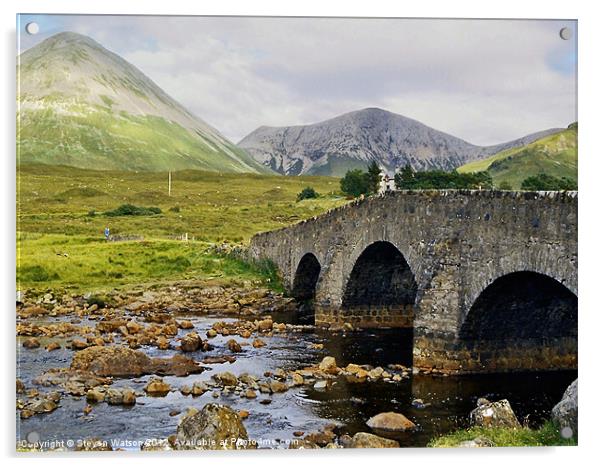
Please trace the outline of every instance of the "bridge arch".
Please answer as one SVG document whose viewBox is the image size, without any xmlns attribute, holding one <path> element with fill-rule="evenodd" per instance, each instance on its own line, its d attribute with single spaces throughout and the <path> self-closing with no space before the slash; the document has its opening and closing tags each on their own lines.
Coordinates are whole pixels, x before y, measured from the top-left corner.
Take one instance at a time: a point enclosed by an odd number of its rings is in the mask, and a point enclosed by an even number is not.
<svg viewBox="0 0 602 466">
<path fill-rule="evenodd" d="M 356 257 L 351 270 L 343 285 L 342 296 L 342 311 L 349 314 L 364 325 L 370 322 L 376 325 L 407 327 L 413 327 L 414 309 L 418 288 L 414 274 L 403 254 L 392 242 L 379 240 L 373 242 L 364 248 Z"/>
<path fill-rule="evenodd" d="M 317 284 L 320 274 L 322 268 L 318 259 L 313 253 L 309 252 L 302 256 L 297 266 L 293 280 L 292 295 L 298 302 L 305 302 L 315 299 L 316 289 Z"/>
<path fill-rule="evenodd" d="M 479 360 L 479 364 L 485 368 L 522 369 L 542 369 L 554 367 L 576 367 L 577 347 L 577 296 L 566 286 L 548 275 L 531 271 L 518 271 L 499 276 L 484 288 L 472 304 L 459 330 L 458 338 Z M 520 355 L 520 361 L 513 362 L 509 354 Z M 531 359 L 533 366 L 525 365 Z"/>
</svg>

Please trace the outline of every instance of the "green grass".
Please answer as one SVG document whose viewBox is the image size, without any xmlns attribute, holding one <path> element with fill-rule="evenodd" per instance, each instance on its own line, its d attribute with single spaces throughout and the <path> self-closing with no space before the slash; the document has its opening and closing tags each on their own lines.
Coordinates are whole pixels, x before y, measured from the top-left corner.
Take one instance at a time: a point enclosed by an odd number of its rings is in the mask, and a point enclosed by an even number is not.
<svg viewBox="0 0 602 466">
<path fill-rule="evenodd" d="M 323 177 L 289 177 L 247 174 L 225 174 L 190 170 L 172 173 L 172 196 L 167 194 L 167 173 L 86 170 L 69 167 L 23 164 L 18 169 L 17 217 L 18 279 L 20 288 L 63 288 L 88 291 L 139 284 L 192 279 L 221 281 L 238 280 L 254 280 L 278 288 L 275 270 L 267 264 L 247 264 L 233 257 L 223 257 L 211 252 L 210 245 L 223 242 L 245 245 L 255 233 L 281 227 L 322 213 L 346 202 L 339 192 L 339 179 Z M 125 203 L 144 208 L 157 207 L 162 213 L 152 215 L 107 217 L 102 213 L 114 211 Z M 103 232 L 106 226 L 110 227 L 112 235 L 144 237 L 144 241 L 105 242 Z M 296 201 L 297 194 L 309 185 L 321 194 L 320 198 Z M 180 241 L 174 238 L 187 233 L 189 242 Z"/>
<path fill-rule="evenodd" d="M 490 428 L 474 427 L 467 429 L 459 430 L 436 438 L 430 441 L 428 447 L 457 447 L 461 442 L 471 440 L 477 437 L 484 437 L 492 441 L 498 447 L 548 446 L 570 446 L 577 445 L 577 439 L 565 439 L 561 437 L 557 428 L 551 421 L 547 421 L 541 427 L 534 429 L 523 427 L 518 429 L 506 428 Z"/>
<path fill-rule="evenodd" d="M 58 289 L 83 292 L 106 290 L 140 284 L 153 284 L 183 280 L 213 281 L 217 283 L 250 281 L 279 290 L 281 286 L 274 270 L 269 263 L 253 264 L 225 255 L 215 254 L 206 243 L 162 240 L 115 242 L 109 242 L 96 238 L 60 235 L 46 235 L 34 233 L 21 233 L 18 238 L 18 262 L 17 280 L 21 289 Z"/>
<path fill-rule="evenodd" d="M 520 189 L 521 184 L 524 179 L 542 173 L 560 178 L 566 177 L 577 182 L 577 129 L 568 129 L 563 131 L 540 139 L 526 146 L 506 150 L 485 159 L 475 161 L 458 168 L 458 172 L 463 173 L 478 172 L 487 170 L 492 177 L 495 186 L 499 186 L 503 182 L 507 182 L 515 189 Z"/>
</svg>

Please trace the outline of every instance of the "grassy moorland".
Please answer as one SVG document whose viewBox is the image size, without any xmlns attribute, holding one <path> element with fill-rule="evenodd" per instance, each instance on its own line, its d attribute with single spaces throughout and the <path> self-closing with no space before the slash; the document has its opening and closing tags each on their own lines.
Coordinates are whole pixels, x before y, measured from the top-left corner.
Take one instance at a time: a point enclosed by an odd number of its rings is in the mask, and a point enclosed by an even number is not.
<svg viewBox="0 0 602 466">
<path fill-rule="evenodd" d="M 458 172 L 466 173 L 487 171 L 491 176 L 495 186 L 499 186 L 503 182 L 507 183 L 514 189 L 520 189 L 522 181 L 526 178 L 543 173 L 559 178 L 565 177 L 577 182 L 577 126 L 571 125 L 568 129 L 540 139 L 528 145 L 506 150 L 485 159 L 475 161 L 458 168 Z"/>
<path fill-rule="evenodd" d="M 516 429 L 510 428 L 493 428 L 473 427 L 468 429 L 460 430 L 435 438 L 429 444 L 430 447 L 457 447 L 463 442 L 472 440 L 479 437 L 487 439 L 492 442 L 494 446 L 503 447 L 544 446 L 567 446 L 578 445 L 575 438 L 566 439 L 561 436 L 557 427 L 550 420 L 540 427 L 536 429 L 525 427 Z"/>
<path fill-rule="evenodd" d="M 20 288 L 40 289 L 59 288 L 77 291 L 91 291 L 141 284 L 184 279 L 229 280 L 272 280 L 273 270 L 261 268 L 215 253 L 211 246 L 218 243 L 246 244 L 254 233 L 284 226 L 321 213 L 347 201 L 339 194 L 339 179 L 323 177 L 291 177 L 245 174 L 225 174 L 190 170 L 172 173 L 172 194 L 168 195 L 167 173 L 98 171 L 56 166 L 24 164 L 18 170 L 17 276 Z M 106 215 L 125 204 L 159 208 L 162 213 L 139 215 Z M 296 196 L 305 186 L 312 186 L 320 194 L 319 198 L 296 202 Z M 104 240 L 103 231 L 108 225 L 112 235 L 136 240 L 109 242 Z M 189 241 L 183 241 L 178 238 L 187 234 Z"/>
</svg>

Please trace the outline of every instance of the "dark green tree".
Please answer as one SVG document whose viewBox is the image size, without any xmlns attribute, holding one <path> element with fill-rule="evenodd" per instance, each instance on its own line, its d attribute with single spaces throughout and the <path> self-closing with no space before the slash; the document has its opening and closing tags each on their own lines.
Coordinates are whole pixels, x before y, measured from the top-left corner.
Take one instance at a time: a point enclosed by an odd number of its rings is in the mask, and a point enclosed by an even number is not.
<svg viewBox="0 0 602 466">
<path fill-rule="evenodd" d="M 521 189 L 531 191 L 554 191 L 577 190 L 577 182 L 566 177 L 558 178 L 541 172 L 540 174 L 524 179 L 521 185 Z"/>
<path fill-rule="evenodd" d="M 298 193 L 297 197 L 297 201 L 302 201 L 300 200 L 308 199 L 317 198 L 318 194 L 313 187 L 305 187 L 302 191 Z"/>
<path fill-rule="evenodd" d="M 408 165 L 395 175 L 395 183 L 397 188 L 410 190 L 417 189 L 490 189 L 494 186 L 492 179 L 488 172 L 464 173 L 459 173 L 455 170 L 448 172 L 441 170 L 435 170 L 416 172 Z"/>
<path fill-rule="evenodd" d="M 407 164 L 404 168 L 402 168 L 400 172 L 396 173 L 394 178 L 395 184 L 398 189 L 415 189 L 415 175 L 414 171 L 411 166 L 412 165 Z"/>
<path fill-rule="evenodd" d="M 368 166 L 368 170 L 366 175 L 369 188 L 369 194 L 377 193 L 379 189 L 379 185 L 381 180 L 381 174 L 382 170 L 378 165 L 376 161 L 373 160 Z"/>
<path fill-rule="evenodd" d="M 360 169 L 355 169 L 347 171 L 347 172 L 340 182 L 342 192 L 349 196 L 357 197 L 363 194 L 370 194 L 370 186 L 367 174 Z"/>
</svg>

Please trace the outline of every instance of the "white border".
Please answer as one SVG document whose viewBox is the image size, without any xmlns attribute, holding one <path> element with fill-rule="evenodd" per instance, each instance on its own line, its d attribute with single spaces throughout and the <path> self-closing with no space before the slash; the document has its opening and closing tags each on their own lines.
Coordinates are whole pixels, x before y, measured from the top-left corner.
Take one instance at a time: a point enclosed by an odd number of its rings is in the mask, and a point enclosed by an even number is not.
<svg viewBox="0 0 602 466">
<path fill-rule="evenodd" d="M 20 0 L 0 2 L 2 30 L 2 106 L 0 127 L 4 150 L 2 154 L 2 242 L 4 249 L 2 268 L 2 309 L 5 350 L 1 359 L 5 385 L 0 439 L 4 454 L 10 462 L 15 461 L 14 446 L 14 334 L 15 180 L 15 13 L 158 14 L 324 16 L 441 17 L 516 18 L 558 18 L 579 20 L 579 174 L 580 208 L 579 243 L 580 249 L 579 286 L 580 318 L 579 322 L 580 416 L 580 446 L 576 448 L 485 449 L 466 451 L 450 451 L 414 449 L 367 451 L 354 450 L 281 452 L 267 451 L 232 454 L 208 452 L 192 456 L 176 454 L 162 455 L 121 454 L 85 456 L 72 454 L 68 458 L 49 455 L 39 456 L 48 465 L 83 460 L 91 464 L 122 463 L 143 458 L 146 464 L 165 464 L 169 462 L 203 462 L 257 464 L 305 464 L 309 461 L 339 461 L 365 463 L 373 457 L 380 457 L 383 461 L 408 462 L 416 464 L 447 463 L 506 465 L 517 460 L 555 464 L 577 463 L 595 457 L 600 416 L 600 394 L 599 334 L 601 309 L 596 291 L 601 261 L 599 235 L 601 214 L 599 188 L 602 171 L 601 125 L 600 72 L 601 17 L 596 14 L 596 1 L 549 1 L 501 0 L 494 2 L 466 0 L 426 0 L 410 2 L 377 0 L 351 0 L 337 1 L 315 0 L 293 1 L 271 0 L 222 0 L 218 2 L 196 2 L 181 0 L 104 0 L 100 2 L 86 2 L 74 0 Z"/>
</svg>

